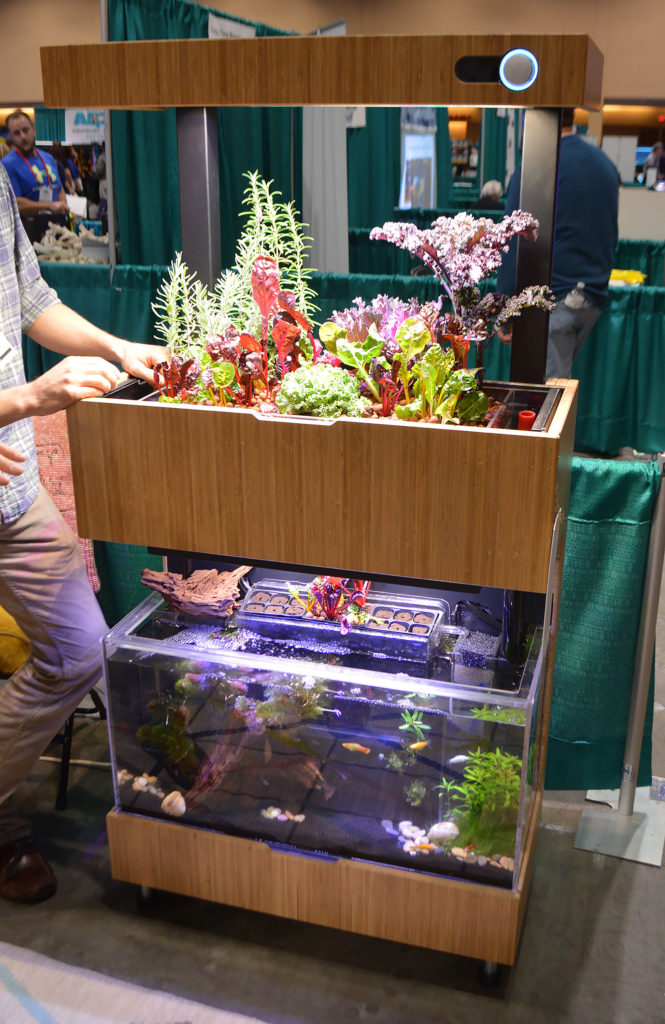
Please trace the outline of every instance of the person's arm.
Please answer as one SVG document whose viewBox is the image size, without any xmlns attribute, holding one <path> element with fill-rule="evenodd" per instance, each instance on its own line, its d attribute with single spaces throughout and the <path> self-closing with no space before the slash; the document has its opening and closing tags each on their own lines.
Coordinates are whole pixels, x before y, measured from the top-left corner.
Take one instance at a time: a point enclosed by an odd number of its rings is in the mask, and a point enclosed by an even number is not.
<svg viewBox="0 0 665 1024">
<path fill-rule="evenodd" d="M 119 383 L 123 376 L 117 368 L 107 361 L 94 357 L 84 358 L 80 357 L 62 360 L 44 374 L 32 381 L 0 390 L 0 427 L 31 416 L 39 416 L 58 411 L 83 398 L 98 397 L 106 393 Z"/>
<path fill-rule="evenodd" d="M 12 477 L 22 475 L 24 468 L 22 464 L 27 460 L 25 454 L 0 442 L 0 486 L 4 486 L 10 483 Z"/>
<path fill-rule="evenodd" d="M 118 362 L 129 375 L 144 379 L 152 383 L 154 379 L 152 368 L 166 357 L 166 351 L 162 346 L 137 343 L 118 338 L 100 329 L 63 304 L 59 303 L 51 306 L 36 319 L 25 331 L 35 342 L 48 349 L 65 355 L 76 356 L 97 356 L 110 362 Z"/>
<path fill-rule="evenodd" d="M 39 212 L 46 212 L 59 213 L 68 212 L 68 208 L 65 197 L 64 191 L 61 187 L 57 200 L 49 201 L 31 200 L 22 196 L 17 196 L 16 200 L 20 214 L 31 214 Z"/>
</svg>

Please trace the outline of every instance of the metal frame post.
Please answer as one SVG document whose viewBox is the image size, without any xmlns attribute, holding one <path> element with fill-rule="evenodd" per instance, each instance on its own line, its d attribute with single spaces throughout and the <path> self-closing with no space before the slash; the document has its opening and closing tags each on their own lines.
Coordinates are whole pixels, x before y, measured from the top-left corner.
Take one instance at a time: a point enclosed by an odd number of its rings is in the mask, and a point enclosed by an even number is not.
<svg viewBox="0 0 665 1024">
<path fill-rule="evenodd" d="M 221 234 L 217 114 L 214 108 L 176 108 L 181 230 L 181 245 L 184 261 L 203 283 L 212 288 L 221 271 Z"/>
<path fill-rule="evenodd" d="M 536 243 L 518 239 L 515 288 L 518 295 L 527 285 L 549 285 L 551 281 L 561 120 L 561 108 L 547 109 L 526 109 L 525 118 L 520 193 L 520 208 L 528 211 L 539 220 L 539 231 Z M 510 380 L 528 383 L 541 383 L 545 382 L 549 315 L 546 311 L 536 309 L 524 310 L 514 323 L 512 339 Z"/>
<path fill-rule="evenodd" d="M 109 250 L 109 265 L 112 272 L 117 262 L 114 185 L 112 143 L 111 110 L 105 109 L 105 149 L 107 196 L 107 215 Z M 107 0 L 100 0 L 100 34 L 102 42 L 108 42 L 108 7 Z"/>
<path fill-rule="evenodd" d="M 661 477 L 653 518 L 651 524 L 636 658 L 635 662 L 629 719 L 623 761 L 622 776 L 619 793 L 618 812 L 624 815 L 632 815 L 633 810 L 650 683 L 652 661 L 655 643 L 655 633 L 665 553 L 665 488 L 662 475 L 665 462 L 665 452 L 658 455 Z"/>
</svg>

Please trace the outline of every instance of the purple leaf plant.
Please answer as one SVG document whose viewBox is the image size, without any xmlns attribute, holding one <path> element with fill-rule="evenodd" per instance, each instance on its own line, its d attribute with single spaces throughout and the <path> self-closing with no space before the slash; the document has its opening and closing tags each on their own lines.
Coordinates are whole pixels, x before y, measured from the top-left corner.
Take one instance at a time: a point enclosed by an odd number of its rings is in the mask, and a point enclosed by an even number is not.
<svg viewBox="0 0 665 1024">
<path fill-rule="evenodd" d="M 475 341 L 478 361 L 481 366 L 485 348 L 498 329 L 530 306 L 549 310 L 553 308 L 553 295 L 547 286 L 530 286 L 514 297 L 491 291 L 482 297 L 477 285 L 498 270 L 511 239 L 519 235 L 531 241 L 537 239 L 538 221 L 531 214 L 517 209 L 498 223 L 486 218 L 475 218 L 467 213 L 461 213 L 453 218 L 441 217 L 433 221 L 430 228 L 420 229 L 408 222 L 387 222 L 371 231 L 370 238 L 389 242 L 417 257 L 431 270 L 440 282 L 452 305 L 452 312 L 442 315 L 444 337 L 466 338 Z"/>
</svg>

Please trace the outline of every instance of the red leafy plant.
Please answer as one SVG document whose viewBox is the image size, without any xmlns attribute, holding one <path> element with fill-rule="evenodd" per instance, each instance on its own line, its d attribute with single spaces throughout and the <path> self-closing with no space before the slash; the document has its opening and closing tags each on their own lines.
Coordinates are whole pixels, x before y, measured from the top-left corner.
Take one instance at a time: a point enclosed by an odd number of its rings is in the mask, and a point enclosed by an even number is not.
<svg viewBox="0 0 665 1024">
<path fill-rule="evenodd" d="M 311 326 L 306 318 L 296 307 L 294 292 L 281 290 L 276 262 L 270 255 L 255 258 L 252 268 L 252 295 L 260 312 L 261 336 L 257 338 L 231 324 L 221 333 L 209 336 L 198 355 L 185 360 L 175 354 L 154 367 L 154 380 L 162 400 L 222 406 L 236 404 L 247 407 L 257 403 L 267 411 L 277 411 L 274 402 L 275 389 L 285 374 L 296 369 L 305 358 L 315 363 L 321 352 L 321 344 L 313 338 Z"/>
<path fill-rule="evenodd" d="M 369 616 L 363 610 L 371 584 L 370 581 L 329 576 L 319 576 L 306 585 L 304 599 L 300 595 L 299 587 L 287 584 L 289 592 L 304 608 L 306 617 L 321 618 L 340 622 L 340 632 L 345 635 L 354 624 L 365 622 Z"/>
</svg>

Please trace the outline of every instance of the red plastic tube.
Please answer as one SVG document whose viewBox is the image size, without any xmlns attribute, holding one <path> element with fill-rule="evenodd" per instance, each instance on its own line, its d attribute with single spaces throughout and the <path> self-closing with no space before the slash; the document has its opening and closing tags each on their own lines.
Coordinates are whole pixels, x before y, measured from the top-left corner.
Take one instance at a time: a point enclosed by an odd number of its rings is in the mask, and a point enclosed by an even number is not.
<svg viewBox="0 0 665 1024">
<path fill-rule="evenodd" d="M 518 430 L 531 430 L 536 417 L 535 411 L 530 410 L 521 410 L 518 415 Z"/>
</svg>

